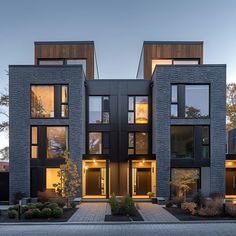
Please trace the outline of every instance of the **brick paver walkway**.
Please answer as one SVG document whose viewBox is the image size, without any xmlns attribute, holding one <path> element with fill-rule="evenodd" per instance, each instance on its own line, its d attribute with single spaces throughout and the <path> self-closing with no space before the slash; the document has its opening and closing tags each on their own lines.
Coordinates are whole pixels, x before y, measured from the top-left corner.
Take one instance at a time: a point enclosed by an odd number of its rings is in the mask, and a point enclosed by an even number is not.
<svg viewBox="0 0 236 236">
<path fill-rule="evenodd" d="M 144 220 L 144 221 L 159 222 L 179 222 L 179 220 L 167 211 L 160 206 L 160 205 L 149 203 L 145 202 L 147 203 L 137 203 L 137 207 L 142 216 Z"/>
<path fill-rule="evenodd" d="M 111 214 L 110 210 L 110 206 L 109 203 L 104 202 L 90 202 L 88 203 L 81 203 L 81 205 L 79 205 L 79 208 L 75 213 L 69 220 L 69 222 L 103 222 L 106 214 Z"/>
</svg>

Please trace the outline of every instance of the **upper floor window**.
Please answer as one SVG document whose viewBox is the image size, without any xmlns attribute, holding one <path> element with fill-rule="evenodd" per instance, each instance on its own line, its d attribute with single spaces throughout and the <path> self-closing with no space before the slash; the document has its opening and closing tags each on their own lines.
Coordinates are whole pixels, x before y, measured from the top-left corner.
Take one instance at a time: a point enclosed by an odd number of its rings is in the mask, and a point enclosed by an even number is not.
<svg viewBox="0 0 236 236">
<path fill-rule="evenodd" d="M 38 158 L 38 127 L 34 126 L 32 127 L 31 128 L 31 158 Z"/>
<path fill-rule="evenodd" d="M 66 156 L 67 155 L 68 147 L 68 127 L 62 126 L 51 126 L 53 127 L 48 127 L 46 128 L 47 142 L 47 158 L 62 158 Z"/>
<path fill-rule="evenodd" d="M 68 85 L 32 85 L 31 88 L 31 117 L 34 118 L 67 118 L 68 116 L 69 111 L 68 102 L 69 104 L 68 97 Z"/>
<path fill-rule="evenodd" d="M 89 132 L 89 154 L 109 154 L 109 145 L 110 147 L 109 140 L 109 133 L 107 132 Z"/>
<path fill-rule="evenodd" d="M 178 117 L 178 86 L 176 85 L 172 85 L 171 88 L 171 117 Z"/>
<path fill-rule="evenodd" d="M 128 99 L 128 123 L 131 124 L 148 124 L 148 96 L 129 96 Z"/>
<path fill-rule="evenodd" d="M 31 86 L 31 116 L 37 118 L 50 118 L 54 117 L 54 86 L 50 85 L 35 85 Z"/>
<path fill-rule="evenodd" d="M 209 85 L 186 85 L 185 88 L 185 117 L 188 118 L 194 118 L 205 117 L 209 117 Z"/>
<path fill-rule="evenodd" d="M 128 135 L 128 153 L 129 155 L 140 154 L 148 154 L 148 133 L 144 132 L 129 132 Z"/>
<path fill-rule="evenodd" d="M 47 60 L 42 59 L 38 61 L 38 64 L 41 65 L 52 65 L 50 66 L 59 65 L 63 65 L 64 63 L 64 61 L 62 60 Z"/>
<path fill-rule="evenodd" d="M 110 111 L 109 113 L 110 107 L 110 101 L 109 96 L 89 96 L 89 123 L 92 124 L 109 124 L 110 120 Z"/>
</svg>

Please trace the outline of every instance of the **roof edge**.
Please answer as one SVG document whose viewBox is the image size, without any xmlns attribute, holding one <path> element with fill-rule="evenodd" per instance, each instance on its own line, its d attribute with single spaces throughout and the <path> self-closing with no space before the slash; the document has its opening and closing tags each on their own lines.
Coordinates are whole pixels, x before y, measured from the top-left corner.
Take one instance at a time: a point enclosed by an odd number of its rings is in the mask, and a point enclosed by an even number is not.
<svg viewBox="0 0 236 236">
<path fill-rule="evenodd" d="M 63 44 L 67 45 L 70 44 L 68 45 L 81 44 L 93 44 L 94 46 L 94 41 L 36 41 L 35 40 L 34 45 L 54 45 L 52 44 L 63 45 Z"/>
</svg>

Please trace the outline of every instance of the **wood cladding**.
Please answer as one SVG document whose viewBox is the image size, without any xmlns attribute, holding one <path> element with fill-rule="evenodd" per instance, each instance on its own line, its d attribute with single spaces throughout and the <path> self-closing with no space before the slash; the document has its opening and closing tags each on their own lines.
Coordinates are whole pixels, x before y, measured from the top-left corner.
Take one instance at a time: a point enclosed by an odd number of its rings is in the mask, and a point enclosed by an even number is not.
<svg viewBox="0 0 236 236">
<path fill-rule="evenodd" d="M 94 78 L 94 43 L 92 42 L 79 42 L 71 43 L 73 42 L 65 43 L 59 43 L 55 42 L 55 43 L 51 42 L 49 43 L 45 42 L 41 42 L 39 43 L 35 43 L 35 65 L 37 65 L 39 59 L 86 59 L 86 79 L 89 80 L 93 80 Z"/>
<path fill-rule="evenodd" d="M 160 43 L 156 42 L 150 43 L 145 43 L 144 41 L 143 49 L 143 53 L 144 79 L 150 80 L 152 75 L 152 60 L 155 59 L 181 59 L 179 58 L 188 59 L 198 59 L 200 60 L 200 64 L 203 64 L 203 44 L 202 42 L 196 43 L 192 42 L 194 43 L 189 42 L 185 43 L 181 42 L 182 43 L 175 42 L 177 43 Z"/>
</svg>

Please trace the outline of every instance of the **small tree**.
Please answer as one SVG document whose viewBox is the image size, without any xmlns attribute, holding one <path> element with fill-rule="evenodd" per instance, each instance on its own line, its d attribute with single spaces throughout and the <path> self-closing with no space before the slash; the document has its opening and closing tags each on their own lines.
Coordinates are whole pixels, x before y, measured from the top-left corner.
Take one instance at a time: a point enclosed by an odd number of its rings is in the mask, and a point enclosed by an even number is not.
<svg viewBox="0 0 236 236">
<path fill-rule="evenodd" d="M 236 83 L 231 83 L 227 85 L 226 90 L 226 112 L 227 118 L 226 123 L 226 127 L 228 130 L 236 127 Z"/>
<path fill-rule="evenodd" d="M 171 181 L 171 185 L 175 186 L 177 189 L 177 193 L 178 197 L 183 197 L 184 201 L 186 201 L 186 193 L 191 189 L 190 185 L 196 183 L 196 182 L 199 178 L 198 172 L 196 171 L 189 170 L 185 170 L 181 169 L 181 170 L 176 169 L 175 172 L 175 178 Z"/>
<path fill-rule="evenodd" d="M 67 202 L 67 208 L 68 206 L 69 198 L 74 197 L 75 197 L 78 192 L 78 189 L 80 185 L 80 181 L 77 164 L 70 158 L 69 159 L 69 154 L 70 153 L 66 152 L 67 154 L 65 158 L 65 164 L 64 164 L 60 166 L 60 170 L 58 172 L 58 177 L 60 177 L 60 182 L 53 185 L 56 189 L 57 193 L 66 198 Z"/>
</svg>

